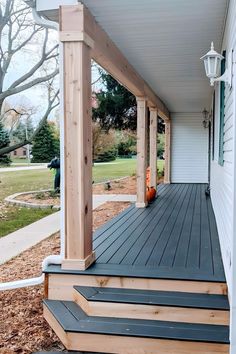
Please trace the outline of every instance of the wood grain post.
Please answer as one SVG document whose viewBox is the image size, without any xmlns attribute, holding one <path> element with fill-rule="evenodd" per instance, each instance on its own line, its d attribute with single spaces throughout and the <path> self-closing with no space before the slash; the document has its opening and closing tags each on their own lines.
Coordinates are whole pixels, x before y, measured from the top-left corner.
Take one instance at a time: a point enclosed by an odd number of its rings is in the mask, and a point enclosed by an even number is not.
<svg viewBox="0 0 236 354">
<path fill-rule="evenodd" d="M 157 184 L 157 128 L 158 116 L 158 112 L 157 108 L 153 108 L 151 107 L 149 108 L 150 114 L 150 124 L 149 128 L 150 134 L 149 132 L 150 152 L 150 163 L 149 161 L 150 169 L 150 188 L 151 186 L 155 188 L 156 188 Z"/>
<path fill-rule="evenodd" d="M 171 121 L 169 120 L 165 122 L 165 168 L 164 179 L 164 183 L 169 184 L 170 182 L 170 161 L 171 157 L 170 154 L 171 148 L 170 150 L 171 138 Z"/>
<path fill-rule="evenodd" d="M 147 158 L 147 131 L 148 127 L 147 126 L 147 102 L 146 98 L 137 97 L 137 196 L 136 207 L 142 208 L 147 206 L 146 189 L 146 180 Z"/>
<path fill-rule="evenodd" d="M 60 39 L 63 43 L 64 67 L 64 114 L 65 168 L 65 257 L 62 263 L 62 269 L 76 269 L 83 270 L 90 266 L 95 260 L 95 255 L 92 249 L 92 139 L 91 104 L 91 48 L 92 42 L 85 34 L 80 31 L 71 33 L 73 25 L 73 15 L 68 12 L 66 7 L 61 7 L 60 12 Z M 79 22 L 75 25 L 79 28 L 84 24 Z"/>
</svg>

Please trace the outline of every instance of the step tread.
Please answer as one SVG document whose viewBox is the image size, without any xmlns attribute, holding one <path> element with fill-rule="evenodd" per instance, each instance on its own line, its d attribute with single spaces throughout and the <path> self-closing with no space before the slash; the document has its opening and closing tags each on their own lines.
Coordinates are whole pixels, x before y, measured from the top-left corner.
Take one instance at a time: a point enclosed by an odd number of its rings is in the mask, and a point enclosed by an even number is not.
<svg viewBox="0 0 236 354">
<path fill-rule="evenodd" d="M 162 291 L 146 290 L 110 288 L 92 287 L 78 286 L 74 286 L 74 289 L 78 292 L 88 301 L 122 303 L 149 305 L 192 308 L 205 309 L 229 310 L 229 303 L 226 295 L 202 294 L 178 292 Z"/>
<path fill-rule="evenodd" d="M 229 327 L 221 325 L 196 324 L 188 323 L 171 322 L 150 320 L 143 320 L 120 318 L 103 317 L 87 316 L 84 312 L 74 301 L 44 300 L 44 303 L 65 331 L 69 332 L 88 333 L 114 335 L 136 337 L 154 338 L 174 340 L 194 341 L 201 342 L 223 343 L 228 344 L 229 342 Z"/>
</svg>

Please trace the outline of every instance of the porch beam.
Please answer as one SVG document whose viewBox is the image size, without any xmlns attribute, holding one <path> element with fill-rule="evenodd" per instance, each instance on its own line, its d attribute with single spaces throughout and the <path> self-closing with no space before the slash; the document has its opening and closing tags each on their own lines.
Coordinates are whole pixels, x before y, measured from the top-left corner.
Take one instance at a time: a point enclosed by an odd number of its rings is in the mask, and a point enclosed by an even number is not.
<svg viewBox="0 0 236 354">
<path fill-rule="evenodd" d="M 149 148 L 150 154 L 150 187 L 153 186 L 156 190 L 157 182 L 157 131 L 158 113 L 158 109 L 156 108 L 149 108 L 150 114 L 149 138 L 150 144 L 150 150 Z"/>
<path fill-rule="evenodd" d="M 147 158 L 147 128 L 148 130 L 147 123 L 147 102 L 146 98 L 137 97 L 137 198 L 136 207 L 143 208 L 147 206 L 146 189 L 146 180 Z"/>
<path fill-rule="evenodd" d="M 92 145 L 91 110 L 91 48 L 88 44 L 85 38 L 79 38 L 73 38 L 73 41 L 65 40 L 63 42 L 64 80 L 64 115 L 65 169 L 64 175 L 65 183 L 65 258 L 62 263 L 62 269 L 75 269 L 84 270 L 96 259 L 92 249 Z M 64 23 L 64 29 L 68 29 L 69 23 Z"/>
<path fill-rule="evenodd" d="M 164 183 L 169 184 L 170 182 L 170 163 L 171 155 L 170 157 L 171 145 L 171 121 L 169 120 L 165 122 L 165 168 L 164 179 Z"/>
<path fill-rule="evenodd" d="M 79 3 L 76 5 L 64 6 L 60 7 L 60 28 L 61 32 L 60 34 L 61 40 L 71 37 L 71 40 L 77 36 L 86 36 L 86 38 L 94 43 L 91 53 L 92 58 L 124 86 L 137 97 L 147 97 L 148 103 L 151 106 L 159 107 L 160 115 L 164 120 L 168 120 L 170 115 L 166 106 L 150 87 L 136 71 L 118 48 L 112 41 L 107 34 L 95 20 L 94 18 L 87 8 L 83 4 Z"/>
</svg>

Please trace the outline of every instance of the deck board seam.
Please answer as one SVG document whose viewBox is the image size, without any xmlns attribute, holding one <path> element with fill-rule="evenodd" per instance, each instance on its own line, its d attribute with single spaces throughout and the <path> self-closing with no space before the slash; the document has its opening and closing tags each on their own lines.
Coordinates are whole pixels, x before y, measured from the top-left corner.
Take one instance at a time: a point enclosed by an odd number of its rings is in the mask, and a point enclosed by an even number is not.
<svg viewBox="0 0 236 354">
<path fill-rule="evenodd" d="M 150 230 L 149 235 L 148 233 L 148 238 L 146 240 L 146 244 L 150 239 L 151 236 L 152 238 L 153 232 L 161 220 L 161 218 L 160 217 Z M 174 197 L 180 188 L 181 187 L 175 186 L 174 191 L 173 189 L 172 194 L 169 195 L 167 199 L 168 200 L 172 197 L 174 192 Z M 137 254 L 132 263 L 134 266 L 137 262 L 137 260 L 139 256 L 142 251 L 142 248 L 140 248 L 139 252 Z M 160 215 L 164 215 L 164 214 L 168 207 L 168 204 L 166 203 L 167 204 L 164 210 L 162 210 L 162 214 Z M 137 238 L 136 243 L 140 238 L 139 236 L 138 239 Z M 157 206 L 160 207 L 160 206 L 161 205 Z"/>
<path fill-rule="evenodd" d="M 185 267 L 187 268 L 188 258 L 190 245 L 192 232 L 193 218 L 195 206 L 195 204 L 197 196 L 197 188 L 196 188 L 194 201 L 194 205 L 192 215 L 191 222 L 190 235 L 189 239 L 187 252 L 186 257 Z"/>
<path fill-rule="evenodd" d="M 182 202 L 181 207 L 179 209 L 172 227 L 170 233 L 169 237 L 168 238 L 165 246 L 163 250 L 163 252 L 159 261 L 158 265 L 161 265 L 162 260 L 167 247 L 172 238 L 174 229 L 178 220 L 179 216 L 182 211 L 183 205 L 185 202 L 185 198 L 186 200 L 190 187 L 190 185 L 188 185 L 186 189 L 185 195 Z"/>
<path fill-rule="evenodd" d="M 172 263 L 172 267 L 173 267 L 175 262 L 177 251 L 180 241 L 184 226 L 186 218 L 189 208 L 190 202 L 191 202 L 191 198 L 193 190 L 193 186 L 194 187 L 192 184 L 191 188 L 192 186 L 191 190 L 188 203 L 185 214 L 182 224 L 182 225 L 179 236 L 175 251 L 175 252 Z"/>
<path fill-rule="evenodd" d="M 160 233 L 160 235 L 156 241 L 153 248 L 145 265 L 148 265 L 150 262 L 151 257 L 152 257 L 155 250 L 157 246 L 158 242 L 160 239 L 162 235 L 163 231 L 165 228 L 168 222 L 172 215 L 172 213 L 173 212 L 171 212 L 165 221 L 165 224 L 164 224 L 162 229 Z M 176 206 L 179 201 L 179 199 L 177 199 L 174 204 L 172 208 L 172 211 L 175 209 Z M 181 191 L 182 193 L 184 189 L 185 189 L 183 185 L 183 189 L 182 187 Z M 182 194 L 181 192 L 181 196 L 182 198 Z"/>
<path fill-rule="evenodd" d="M 133 246 L 141 239 L 146 230 L 145 228 L 140 234 L 134 241 L 132 245 Z M 160 209 L 160 206 L 162 202 L 165 203 L 165 200 L 160 200 L 162 201 L 157 202 L 156 207 L 152 209 L 151 213 L 154 213 L 156 209 Z M 130 250 L 127 250 L 127 251 L 120 261 L 119 264 L 122 264 L 123 261 L 125 257 L 126 257 Z M 158 219 L 158 221 L 153 227 L 153 228 L 150 233 L 151 234 L 154 228 L 158 225 L 159 221 Z M 133 259 L 132 265 L 134 264 L 136 259 L 139 256 L 137 255 L 134 260 Z M 170 194 L 167 198 L 170 198 L 171 196 L 171 191 Z M 130 237 L 134 232 L 137 228 L 136 228 L 129 237 L 130 239 Z M 145 222 L 145 220 L 142 220 L 142 222 Z M 137 227 L 138 227 L 141 225 L 139 224 Z M 164 195 L 166 196 L 169 194 Z M 158 214 L 157 212 L 156 216 Z M 163 212 L 162 215 L 164 212 L 163 210 Z M 124 244 L 126 241 L 125 239 L 125 241 Z M 141 249 L 140 250 L 141 252 Z"/>
<path fill-rule="evenodd" d="M 130 239 L 137 229 L 138 228 L 139 228 L 142 223 L 145 222 L 145 217 L 141 222 L 137 224 L 137 225 L 128 237 L 129 238 L 124 239 L 124 243 L 122 243 L 120 247 L 112 254 L 110 258 L 106 263 L 107 263 L 114 257 L 125 242 L 127 242 L 128 239 Z M 160 204 L 165 202 L 164 198 L 160 200 L 155 204 L 154 208 L 152 208 L 150 213 L 148 215 L 149 219 L 151 213 L 155 213 L 155 209 L 159 209 Z M 132 228 L 133 224 L 136 219 L 129 222 L 131 223 L 127 226 L 131 228 Z M 168 191 L 164 194 L 164 192 L 162 196 L 164 195 L 165 196 L 169 194 L 170 194 L 171 197 L 171 191 L 169 190 L 170 191 L 166 190 Z M 125 254 L 119 263 L 122 263 L 123 259 L 125 258 L 126 254 Z M 117 238 L 117 239 L 114 240 L 114 242 L 120 238 L 121 237 L 120 233 Z M 134 243 L 131 245 L 134 245 L 137 240 L 138 239 L 134 239 Z M 142 214 L 139 216 L 144 215 L 145 209 L 144 209 Z M 110 246 L 110 247 L 113 246 L 113 242 Z M 139 235 L 141 236 L 142 234 L 145 230 Z M 127 251 L 128 254 L 129 250 L 129 248 Z M 100 257 L 99 255 L 98 260 Z M 123 232 L 122 233 L 123 235 Z"/>
</svg>

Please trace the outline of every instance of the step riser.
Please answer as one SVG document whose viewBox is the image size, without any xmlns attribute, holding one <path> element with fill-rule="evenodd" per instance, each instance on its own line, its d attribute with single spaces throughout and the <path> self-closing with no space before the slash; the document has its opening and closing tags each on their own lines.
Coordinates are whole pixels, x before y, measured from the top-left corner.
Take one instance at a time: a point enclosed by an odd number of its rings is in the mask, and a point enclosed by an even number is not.
<svg viewBox="0 0 236 354">
<path fill-rule="evenodd" d="M 92 316 L 110 317 L 119 318 L 148 319 L 146 320 L 160 320 L 167 321 L 180 322 L 197 323 L 208 324 L 229 325 L 229 311 L 215 310 L 201 309 L 177 307 L 160 306 L 135 304 L 100 302 L 87 301 L 81 294 L 74 290 L 74 300 L 83 310 L 87 315 Z"/>
<path fill-rule="evenodd" d="M 123 336 L 106 335 L 77 333 L 71 332 L 66 333 L 44 304 L 44 317 L 65 346 L 68 350 L 87 351 L 109 353 L 134 354 L 213 354 L 229 354 L 229 347 L 227 344 L 211 343 L 184 341 L 172 340 L 154 339 Z"/>
<path fill-rule="evenodd" d="M 159 279 L 137 278 L 105 276 L 76 275 L 70 274 L 47 274 L 45 284 L 45 298 L 61 300 L 73 300 L 73 287 L 75 284 L 79 286 L 106 287 L 135 289 L 152 290 L 173 291 L 197 293 L 227 295 L 227 285 L 224 283 L 202 282 Z"/>
</svg>

